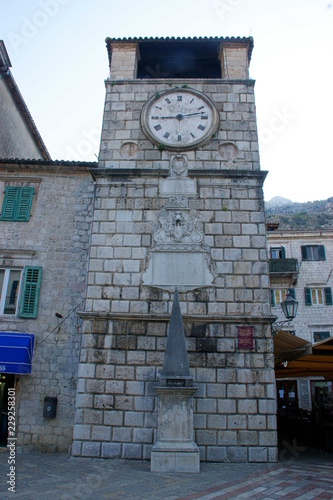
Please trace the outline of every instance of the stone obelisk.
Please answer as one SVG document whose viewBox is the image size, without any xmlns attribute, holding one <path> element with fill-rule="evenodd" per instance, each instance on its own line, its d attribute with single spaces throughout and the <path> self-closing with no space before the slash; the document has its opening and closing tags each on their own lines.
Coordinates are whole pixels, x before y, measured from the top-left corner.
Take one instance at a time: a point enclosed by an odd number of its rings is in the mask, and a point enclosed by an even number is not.
<svg viewBox="0 0 333 500">
<path fill-rule="evenodd" d="M 200 456 L 198 447 L 193 440 L 193 396 L 196 390 L 193 386 L 193 379 L 190 374 L 186 347 L 184 330 L 180 308 L 178 293 L 176 288 L 173 304 L 163 367 L 155 392 L 159 396 L 158 411 L 158 439 L 152 449 L 151 458 L 151 472 L 177 472 L 200 473 Z"/>
</svg>

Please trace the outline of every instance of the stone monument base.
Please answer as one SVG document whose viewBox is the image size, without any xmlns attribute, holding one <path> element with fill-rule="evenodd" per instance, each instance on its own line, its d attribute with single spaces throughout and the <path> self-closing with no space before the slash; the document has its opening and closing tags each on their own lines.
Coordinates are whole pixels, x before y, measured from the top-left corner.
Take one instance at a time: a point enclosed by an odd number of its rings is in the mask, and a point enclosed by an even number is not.
<svg viewBox="0 0 333 500">
<path fill-rule="evenodd" d="M 200 473 L 200 455 L 198 447 L 195 443 L 184 443 L 184 447 L 180 447 L 180 442 L 176 444 L 172 450 L 172 443 L 168 446 L 163 443 L 157 442 L 151 452 L 151 472 L 167 472 L 190 473 Z"/>
<path fill-rule="evenodd" d="M 200 455 L 198 446 L 193 440 L 193 395 L 197 389 L 193 387 L 163 387 L 159 386 L 154 389 L 159 396 L 158 417 L 158 440 L 152 448 L 151 457 L 151 472 L 167 472 L 200 473 Z M 182 383 L 186 383 L 185 376 Z M 175 382 L 173 379 L 168 382 Z"/>
</svg>

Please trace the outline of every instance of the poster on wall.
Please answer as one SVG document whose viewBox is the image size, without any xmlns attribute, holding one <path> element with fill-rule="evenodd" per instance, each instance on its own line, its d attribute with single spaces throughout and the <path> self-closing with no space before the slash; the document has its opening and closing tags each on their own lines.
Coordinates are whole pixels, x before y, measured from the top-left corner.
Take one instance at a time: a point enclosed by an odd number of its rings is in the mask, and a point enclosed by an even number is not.
<svg viewBox="0 0 333 500">
<path fill-rule="evenodd" d="M 238 327 L 237 348 L 240 349 L 252 349 L 254 348 L 253 341 L 253 327 L 251 326 L 240 326 Z"/>
</svg>

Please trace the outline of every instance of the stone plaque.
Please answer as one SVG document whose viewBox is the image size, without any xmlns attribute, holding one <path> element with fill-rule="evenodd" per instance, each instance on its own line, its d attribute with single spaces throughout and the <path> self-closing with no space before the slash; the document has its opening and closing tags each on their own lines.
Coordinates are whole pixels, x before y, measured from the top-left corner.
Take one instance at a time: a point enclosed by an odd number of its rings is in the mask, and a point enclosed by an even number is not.
<svg viewBox="0 0 333 500">
<path fill-rule="evenodd" d="M 206 259 L 205 252 L 192 252 L 152 251 L 150 255 L 150 264 L 146 272 L 143 276 L 143 284 L 149 286 L 153 286 L 174 292 L 175 287 L 182 291 L 209 286 L 212 284 L 213 277 L 210 273 Z"/>
<path fill-rule="evenodd" d="M 195 196 L 197 191 L 196 186 L 196 180 L 187 178 L 177 178 L 173 179 L 167 178 L 169 179 L 160 179 L 159 184 L 159 190 L 161 196 L 180 196 L 178 195 L 187 196 Z"/>
</svg>

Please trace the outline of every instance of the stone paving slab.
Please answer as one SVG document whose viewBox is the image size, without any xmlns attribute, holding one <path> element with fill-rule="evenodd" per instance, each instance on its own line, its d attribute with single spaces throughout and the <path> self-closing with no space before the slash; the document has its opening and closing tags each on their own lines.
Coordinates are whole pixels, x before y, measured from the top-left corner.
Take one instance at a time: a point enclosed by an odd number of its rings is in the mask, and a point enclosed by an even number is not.
<svg viewBox="0 0 333 500">
<path fill-rule="evenodd" d="M 81 458 L 76 458 L 63 454 L 44 454 L 32 452 L 16 453 L 16 493 L 8 491 L 7 476 L 9 472 L 8 452 L 5 448 L 0 453 L 0 499 L 12 498 L 40 500 L 51 499 L 63 500 L 76 499 L 127 499 L 144 500 L 148 499 L 183 500 L 193 500 L 197 499 L 214 500 L 255 498 L 268 500 L 273 499 L 333 499 L 333 455 L 297 461 L 292 459 L 276 464 L 201 463 L 201 474 L 163 474 L 150 472 L 150 462 Z"/>
</svg>

